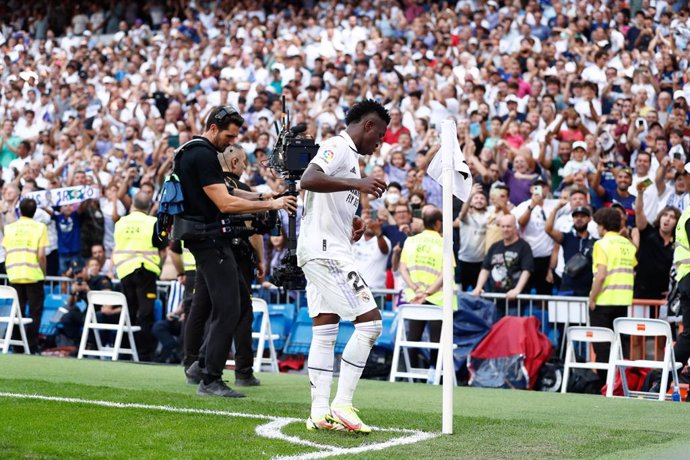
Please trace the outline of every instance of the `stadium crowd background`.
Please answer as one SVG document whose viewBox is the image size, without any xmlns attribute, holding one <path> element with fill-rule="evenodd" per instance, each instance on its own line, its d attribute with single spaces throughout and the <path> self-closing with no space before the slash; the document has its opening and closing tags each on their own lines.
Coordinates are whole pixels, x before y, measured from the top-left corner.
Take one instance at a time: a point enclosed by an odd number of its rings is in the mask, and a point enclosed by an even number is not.
<svg viewBox="0 0 690 460">
<path fill-rule="evenodd" d="M 83 185 L 101 188 L 102 198 L 55 210 L 50 224 L 49 275 L 62 275 L 74 260 L 91 258 L 94 244 L 104 274 L 113 275 L 106 258 L 113 252 L 113 223 L 128 212 L 134 192 L 142 188 L 156 197 L 171 164 L 174 148 L 199 133 L 211 107 L 227 103 L 237 108 L 247 121 L 239 139 L 249 158 L 243 179 L 258 191 L 285 187 L 265 165 L 277 134 L 272 124 L 279 116 L 284 95 L 294 123 L 304 122 L 317 142 L 341 131 L 348 108 L 363 97 L 382 101 L 393 118 L 379 151 L 362 161 L 364 173 L 385 177 L 390 187 L 382 199 L 362 199 L 363 214 L 371 229 L 356 249 L 371 288 L 403 287 L 394 269 L 406 236 L 421 229 L 414 215 L 425 204 L 441 205 L 440 187 L 424 173 L 431 157 L 439 149 L 441 121 L 451 118 L 457 121 L 459 142 L 475 177 L 475 202 L 455 237 L 460 261 L 480 264 L 490 243 L 501 239 L 497 218 L 532 200 L 532 185 L 544 179 L 549 197 L 542 201 L 542 226 L 553 207 L 567 222 L 573 206 L 620 206 L 635 227 L 635 196 L 643 190 L 645 224 L 654 222 L 668 204 L 682 211 L 688 204 L 684 169 L 690 134 L 688 49 L 690 26 L 686 1 L 496 1 L 424 2 L 415 0 L 267 2 L 239 1 L 100 1 L 22 2 L 11 0 L 0 6 L 0 154 L 3 225 L 15 219 L 19 196 L 38 190 Z M 528 229 L 520 227 L 520 232 L 537 258 L 551 252 Z M 282 237 L 267 238 L 267 267 L 275 265 L 283 249 Z M 383 255 L 374 236 L 384 234 L 389 252 Z M 475 232 L 460 242 L 463 226 Z M 175 272 L 167 269 L 161 277 L 174 278 Z M 463 290 L 476 285 L 464 279 Z M 582 202 L 570 197 L 578 189 Z M 543 273 L 557 283 L 558 275 Z"/>
</svg>

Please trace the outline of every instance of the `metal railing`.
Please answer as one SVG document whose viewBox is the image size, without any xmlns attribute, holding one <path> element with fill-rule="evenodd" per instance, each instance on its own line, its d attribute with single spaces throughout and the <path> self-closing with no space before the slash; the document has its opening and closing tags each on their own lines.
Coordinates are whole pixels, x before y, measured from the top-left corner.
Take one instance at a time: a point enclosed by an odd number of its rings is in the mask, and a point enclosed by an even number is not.
<svg viewBox="0 0 690 460">
<path fill-rule="evenodd" d="M 559 332 L 561 354 L 565 348 L 565 330 L 571 325 L 589 325 L 588 298 L 572 296 L 521 294 L 514 300 L 508 300 L 503 293 L 482 293 L 481 298 L 492 301 L 503 316 L 536 316 L 540 321 L 541 332 L 547 334 L 555 329 Z M 273 298 L 273 303 L 294 303 L 297 311 L 302 305 L 305 291 L 283 291 L 278 288 L 253 285 L 252 290 L 255 295 L 268 292 Z M 635 317 L 658 317 L 660 306 L 664 304 L 664 300 L 635 299 L 630 309 L 630 316 Z M 402 290 L 394 289 L 372 289 L 372 294 L 380 309 L 387 307 L 395 310 Z M 71 288 L 75 278 L 48 276 L 44 282 L 49 288 L 49 292 L 56 294 L 71 294 Z M 157 285 L 158 295 L 165 310 L 171 289 L 176 282 L 172 280 L 158 280 Z M 650 353 L 645 343 L 633 342 L 631 346 L 631 356 L 643 356 Z M 652 354 L 657 358 L 663 344 L 655 342 Z M 0 284 L 8 284 L 7 274 L 0 274 Z M 119 285 L 120 280 L 112 279 L 114 285 Z M 464 291 L 455 289 L 456 295 Z"/>
</svg>

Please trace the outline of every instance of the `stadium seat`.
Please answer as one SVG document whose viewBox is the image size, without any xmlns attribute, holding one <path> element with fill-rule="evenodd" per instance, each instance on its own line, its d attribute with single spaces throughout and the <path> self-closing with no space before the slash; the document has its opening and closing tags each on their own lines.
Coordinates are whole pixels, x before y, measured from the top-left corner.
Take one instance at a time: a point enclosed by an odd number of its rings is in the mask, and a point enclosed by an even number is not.
<svg viewBox="0 0 690 460">
<path fill-rule="evenodd" d="M 343 352 L 347 343 L 355 330 L 354 323 L 350 321 L 340 321 L 339 325 L 338 334 L 335 345 L 334 352 L 337 355 L 341 355 Z"/>
<path fill-rule="evenodd" d="M 308 313 L 308 309 L 305 307 L 301 307 L 293 324 L 285 344 L 284 353 L 289 355 L 298 354 L 308 355 L 312 336 L 312 321 Z"/>
<path fill-rule="evenodd" d="M 428 380 L 429 369 L 423 368 L 412 368 L 410 362 L 408 348 L 421 348 L 434 349 L 438 350 L 438 355 L 434 373 L 433 384 L 439 385 L 442 374 L 442 352 L 441 343 L 421 341 L 408 341 L 405 322 L 407 320 L 432 321 L 441 321 L 443 318 L 443 309 L 433 305 L 411 304 L 404 304 L 399 307 L 398 314 L 398 322 L 389 381 L 395 382 L 397 378 L 407 378 L 409 382 L 419 379 Z M 398 367 L 401 350 L 403 355 L 406 371 L 399 371 Z M 453 375 L 454 384 L 457 384 L 456 380 L 455 371 Z M 454 344 L 453 349 L 458 348 Z"/>
<path fill-rule="evenodd" d="M 69 295 L 65 294 L 52 294 L 52 293 L 45 296 L 44 304 L 39 331 L 39 335 L 51 336 L 56 334 L 57 330 L 58 321 L 55 320 L 57 314 L 60 308 L 69 304 Z"/>
<path fill-rule="evenodd" d="M 139 361 L 133 333 L 141 330 L 140 326 L 132 326 L 126 299 L 123 293 L 112 291 L 90 291 L 87 295 L 88 302 L 83 331 L 78 354 L 78 360 L 86 356 L 98 356 L 104 359 L 109 357 L 114 361 L 118 360 L 120 354 L 130 354 L 135 362 Z M 118 324 L 99 323 L 96 316 L 95 305 L 104 305 L 121 306 L 121 311 Z M 100 330 L 116 331 L 115 344 L 109 348 L 103 347 L 100 335 Z M 94 334 L 98 350 L 87 350 L 86 346 L 90 329 Z M 122 340 L 125 332 L 128 336 L 130 348 L 121 348 Z"/>
<path fill-rule="evenodd" d="M 619 368 L 622 368 L 621 377 L 624 397 L 641 397 L 647 399 L 657 399 L 661 401 L 665 400 L 668 383 L 668 373 L 672 373 L 674 389 L 678 389 L 678 380 L 677 369 L 681 368 L 683 364 L 675 361 L 670 324 L 662 320 L 642 318 L 616 318 L 614 322 L 614 338 L 609 365 L 609 371 L 607 377 L 607 388 L 606 397 L 613 397 L 615 375 Z M 623 346 L 621 338 L 621 334 L 642 337 L 665 337 L 664 355 L 662 361 L 652 360 L 624 360 L 623 355 Z M 659 392 L 631 391 L 628 387 L 625 370 L 629 367 L 661 369 L 661 382 Z"/>
<path fill-rule="evenodd" d="M 390 351 L 394 351 L 397 322 L 397 312 L 385 310 L 381 311 L 382 321 L 382 333 L 373 346 L 383 348 Z"/>
<path fill-rule="evenodd" d="M 574 342 L 596 343 L 603 342 L 608 342 L 613 344 L 614 338 L 614 333 L 611 329 L 600 327 L 572 326 L 567 328 L 567 344 L 564 362 L 563 381 L 561 387 L 561 393 L 566 393 L 571 369 L 575 368 L 586 369 L 609 370 L 609 363 L 599 362 L 577 362 L 574 347 Z M 613 348 L 612 346 L 609 361 L 610 362 L 613 355 Z"/>
<path fill-rule="evenodd" d="M 268 303 L 268 307 L 272 333 L 280 337 L 273 342 L 277 352 L 282 351 L 285 345 L 286 339 L 290 332 L 294 320 L 296 308 L 294 304 L 288 303 Z M 262 317 L 255 314 L 252 329 L 255 332 L 259 332 L 261 325 Z M 255 350 L 258 345 L 258 340 L 254 340 L 253 346 Z"/>
<path fill-rule="evenodd" d="M 5 331 L 4 338 L 0 339 L 0 349 L 4 354 L 8 353 L 10 345 L 18 346 L 22 346 L 25 354 L 30 354 L 30 351 L 26 334 L 25 326 L 33 322 L 32 318 L 23 318 L 19 306 L 18 295 L 15 289 L 10 286 L 0 286 L 0 299 L 11 301 L 0 304 L 0 311 L 4 312 L 0 318 L 0 326 L 5 324 Z M 21 340 L 12 340 L 13 329 L 16 325 L 19 328 Z"/>
</svg>

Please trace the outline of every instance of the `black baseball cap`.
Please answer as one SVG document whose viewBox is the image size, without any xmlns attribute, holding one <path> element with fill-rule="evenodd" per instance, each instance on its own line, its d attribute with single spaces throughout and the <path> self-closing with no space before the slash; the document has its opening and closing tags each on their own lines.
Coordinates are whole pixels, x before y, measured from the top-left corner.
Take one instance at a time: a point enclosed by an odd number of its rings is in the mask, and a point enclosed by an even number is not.
<svg viewBox="0 0 690 460">
<path fill-rule="evenodd" d="M 583 214 L 589 217 L 593 216 L 592 215 L 591 211 L 588 207 L 584 206 L 579 206 L 574 209 L 571 213 L 572 216 L 575 216 L 577 214 Z"/>
</svg>

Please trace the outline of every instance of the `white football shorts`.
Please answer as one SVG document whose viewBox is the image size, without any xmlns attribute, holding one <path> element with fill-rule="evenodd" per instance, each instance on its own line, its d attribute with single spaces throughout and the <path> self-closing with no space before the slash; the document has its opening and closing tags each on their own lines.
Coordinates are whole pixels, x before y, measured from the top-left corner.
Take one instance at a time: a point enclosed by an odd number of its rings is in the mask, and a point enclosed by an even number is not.
<svg viewBox="0 0 690 460">
<path fill-rule="evenodd" d="M 357 317 L 377 307 L 371 291 L 354 265 L 342 261 L 327 259 L 312 259 L 302 267 L 307 280 L 306 291 L 309 313 L 312 318 L 322 313 L 337 314 L 341 319 L 351 321 Z"/>
</svg>

